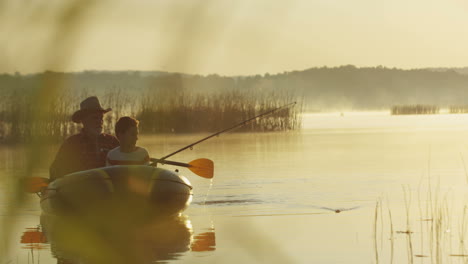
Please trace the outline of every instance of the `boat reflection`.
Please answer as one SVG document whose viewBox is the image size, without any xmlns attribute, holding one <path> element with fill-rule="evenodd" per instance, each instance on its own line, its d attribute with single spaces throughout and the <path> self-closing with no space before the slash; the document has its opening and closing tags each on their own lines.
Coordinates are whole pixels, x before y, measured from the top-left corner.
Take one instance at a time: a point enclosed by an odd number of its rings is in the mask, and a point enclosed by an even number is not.
<svg viewBox="0 0 468 264">
<path fill-rule="evenodd" d="M 33 250 L 35 249 L 39 250 L 48 248 L 47 241 L 45 234 L 41 231 L 41 227 L 39 225 L 38 227 L 32 228 L 26 228 L 26 230 L 22 235 L 20 240 L 21 244 L 25 244 L 21 247 L 24 249 L 29 249 Z"/>
<path fill-rule="evenodd" d="M 60 264 L 79 263 L 93 264 L 112 263 L 152 263 L 159 261 L 175 260 L 190 251 L 196 252 L 215 251 L 215 229 L 211 228 L 206 232 L 194 235 L 191 223 L 187 216 L 181 216 L 154 220 L 143 225 L 126 224 L 126 226 L 117 226 L 115 219 L 105 219 L 108 224 L 107 228 L 102 228 L 102 224 L 94 225 L 71 218 L 41 215 L 41 226 L 34 228 L 27 228 L 21 238 L 21 243 L 24 244 L 23 248 L 30 250 L 51 250 L 52 254 Z"/>
<path fill-rule="evenodd" d="M 215 250 L 216 242 L 214 229 L 209 229 L 212 231 L 202 233 L 194 237 L 194 240 L 191 245 L 191 250 L 195 252 L 213 251 Z"/>
</svg>

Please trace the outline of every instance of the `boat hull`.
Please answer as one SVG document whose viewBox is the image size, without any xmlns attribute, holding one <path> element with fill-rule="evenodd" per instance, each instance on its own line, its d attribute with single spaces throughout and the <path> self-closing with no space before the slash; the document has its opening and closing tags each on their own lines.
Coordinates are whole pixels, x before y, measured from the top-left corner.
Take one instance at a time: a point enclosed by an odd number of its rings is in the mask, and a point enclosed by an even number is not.
<svg viewBox="0 0 468 264">
<path fill-rule="evenodd" d="M 100 168 L 69 174 L 50 183 L 41 198 L 41 207 L 44 213 L 57 215 L 72 214 L 105 217 L 133 217 L 147 217 L 153 215 L 174 215 L 180 213 L 190 204 L 192 197 L 192 187 L 187 179 L 175 172 L 164 169 L 140 165 L 130 165 L 128 166 L 114 166 Z"/>
</svg>

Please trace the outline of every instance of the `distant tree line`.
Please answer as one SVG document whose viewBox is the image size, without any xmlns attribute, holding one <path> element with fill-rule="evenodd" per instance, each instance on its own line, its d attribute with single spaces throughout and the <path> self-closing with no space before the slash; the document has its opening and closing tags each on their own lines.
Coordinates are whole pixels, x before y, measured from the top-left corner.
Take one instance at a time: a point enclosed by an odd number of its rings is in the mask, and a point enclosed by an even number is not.
<svg viewBox="0 0 468 264">
<path fill-rule="evenodd" d="M 304 98 L 306 111 L 321 111 L 342 109 L 365 110 L 378 110 L 389 109 L 394 105 L 437 105 L 444 107 L 451 105 L 468 105 L 468 75 L 464 73 L 465 69 L 446 70 L 440 69 L 423 69 L 405 70 L 380 66 L 372 67 L 358 68 L 352 65 L 331 68 L 324 67 L 273 74 L 266 73 L 262 75 L 238 76 L 222 76 L 215 74 L 203 76 L 177 73 L 128 71 L 122 72 L 98 71 L 88 71 L 76 73 L 66 73 L 46 72 L 32 75 L 6 74 L 0 75 L 0 87 L 34 86 L 38 84 L 38 80 L 50 76 L 61 79 L 65 85 L 75 91 L 91 91 L 95 93 L 104 92 L 109 89 L 121 89 L 136 94 L 142 94 L 149 90 L 153 91 L 176 90 L 181 89 L 192 94 L 212 94 L 236 91 L 252 93 L 278 91 L 286 92 Z"/>
<path fill-rule="evenodd" d="M 451 105 L 468 105 L 468 76 L 454 71 L 437 71 L 419 69 L 411 70 L 392 69 L 383 67 L 359 68 L 350 65 L 334 68 L 314 68 L 303 71 L 285 73 L 272 78 L 279 82 L 281 87 L 289 87 L 302 92 L 304 95 L 308 110 L 339 109 L 370 110 L 388 110 L 394 105 L 437 105 L 443 107 Z"/>
</svg>

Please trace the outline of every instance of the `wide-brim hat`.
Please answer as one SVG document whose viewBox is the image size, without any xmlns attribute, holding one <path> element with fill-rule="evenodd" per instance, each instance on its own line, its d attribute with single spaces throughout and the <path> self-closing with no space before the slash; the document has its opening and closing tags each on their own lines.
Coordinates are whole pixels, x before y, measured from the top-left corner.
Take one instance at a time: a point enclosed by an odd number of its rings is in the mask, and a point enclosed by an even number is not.
<svg viewBox="0 0 468 264">
<path fill-rule="evenodd" d="M 83 101 L 80 104 L 80 110 L 76 111 L 72 116 L 72 121 L 76 123 L 80 123 L 83 119 L 85 117 L 90 114 L 98 112 L 105 113 L 106 113 L 112 110 L 111 108 L 103 109 L 97 97 L 96 96 L 92 96 L 87 98 Z"/>
</svg>

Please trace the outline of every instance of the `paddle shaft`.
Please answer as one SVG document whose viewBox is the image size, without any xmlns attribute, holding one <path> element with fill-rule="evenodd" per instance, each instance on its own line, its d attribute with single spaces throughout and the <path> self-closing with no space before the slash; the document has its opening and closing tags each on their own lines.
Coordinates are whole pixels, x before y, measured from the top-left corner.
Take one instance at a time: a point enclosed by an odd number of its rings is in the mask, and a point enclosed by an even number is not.
<svg viewBox="0 0 468 264">
<path fill-rule="evenodd" d="M 214 165 L 213 161 L 210 160 L 205 158 L 202 158 L 190 161 L 189 163 L 185 163 L 165 160 L 150 158 L 150 159 L 153 163 L 152 165 L 157 163 L 166 164 L 184 167 L 188 168 L 190 170 L 197 175 L 206 178 L 210 179 L 213 178 L 214 172 Z"/>
<path fill-rule="evenodd" d="M 191 165 L 186 163 L 171 161 L 161 159 L 151 158 L 150 157 L 150 161 L 153 162 L 164 164 L 167 164 L 177 166 L 186 167 L 188 168 L 193 166 Z"/>
<path fill-rule="evenodd" d="M 277 108 L 266 112 L 246 120 L 233 126 L 223 130 L 215 133 L 197 141 L 180 149 L 161 158 L 158 160 L 160 161 L 164 160 L 182 151 L 192 147 L 206 140 L 219 135 L 223 133 L 231 130 L 244 125 L 256 119 L 273 113 L 284 108 L 287 108 L 291 106 L 296 104 L 296 102 L 293 102 Z"/>
</svg>

